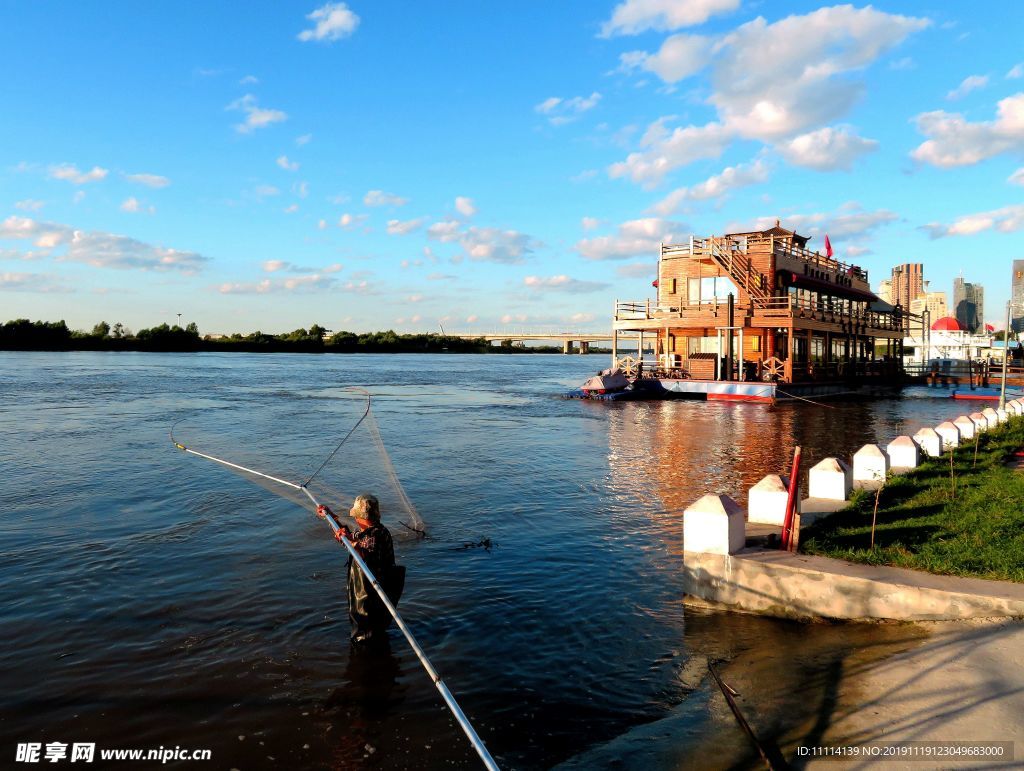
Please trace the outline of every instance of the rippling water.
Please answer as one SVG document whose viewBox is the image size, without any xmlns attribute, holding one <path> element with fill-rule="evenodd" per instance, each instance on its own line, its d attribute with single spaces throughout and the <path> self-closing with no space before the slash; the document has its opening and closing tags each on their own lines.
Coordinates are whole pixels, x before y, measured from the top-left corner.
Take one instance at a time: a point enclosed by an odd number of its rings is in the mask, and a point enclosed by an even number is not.
<svg viewBox="0 0 1024 771">
<path fill-rule="evenodd" d="M 355 384 L 374 392 L 374 412 L 396 468 L 432 538 L 398 542 L 398 558 L 410 571 L 402 613 L 501 765 L 548 768 L 685 706 L 696 686 L 686 667 L 711 652 L 724 659 L 781 634 L 797 647 L 830 632 L 763 619 L 696 614 L 680 604 L 681 509 L 706 492 L 728 492 L 739 499 L 764 474 L 784 470 L 796 442 L 811 462 L 957 415 L 946 393 L 921 389 L 887 401 L 773 407 L 692 402 L 590 403 L 555 398 L 604 364 L 598 357 L 67 353 L 0 353 L 0 614 L 0 729 L 6 753 L 19 741 L 96 741 L 101 747 L 211 747 L 215 766 L 416 767 L 475 764 L 475 756 L 401 636 L 393 629 L 391 652 L 369 657 L 350 653 L 344 591 L 344 556 L 310 513 L 217 466 L 172 450 L 166 435 L 174 421 L 216 429 L 221 445 L 241 458 L 309 457 L 330 451 L 353 407 L 339 388 Z M 704 719 L 698 713 L 681 742 L 697 743 Z M 487 538 L 492 549 L 464 547 Z"/>
</svg>

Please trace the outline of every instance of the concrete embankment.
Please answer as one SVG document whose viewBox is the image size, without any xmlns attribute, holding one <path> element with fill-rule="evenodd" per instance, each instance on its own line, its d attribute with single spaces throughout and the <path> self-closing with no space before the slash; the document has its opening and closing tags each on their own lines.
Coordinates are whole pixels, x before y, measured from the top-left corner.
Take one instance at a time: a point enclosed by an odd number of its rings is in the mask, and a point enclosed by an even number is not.
<svg viewBox="0 0 1024 771">
<path fill-rule="evenodd" d="M 684 513 L 684 578 L 689 601 L 749 612 L 795 618 L 914 621 L 979 619 L 1003 617 L 1024 618 L 1024 584 L 940 575 L 899 568 L 850 563 L 842 560 L 747 546 L 748 528 L 778 527 L 784 518 L 789 490 L 788 478 L 772 474 L 750 490 L 747 512 L 726 495 L 708 495 L 691 505 Z M 920 431 L 913 437 L 898 437 L 885 447 L 865 445 L 848 464 L 837 458 L 825 458 L 809 470 L 809 497 L 799 505 L 807 518 L 819 518 L 844 507 L 854 489 L 872 489 L 881 486 L 889 474 L 912 471 L 924 456 L 937 457 L 954 450 L 962 441 L 1012 420 L 1024 420 L 1024 400 L 1013 400 L 1003 409 L 989 409 Z"/>
<path fill-rule="evenodd" d="M 1024 618 L 1024 585 L 1008 582 L 935 575 L 901 568 L 863 565 L 821 557 L 761 548 L 745 548 L 732 555 L 706 554 L 688 554 L 685 577 L 688 596 L 711 605 L 784 617 L 875 620 L 896 619 L 911 621 L 1019 617 Z"/>
</svg>

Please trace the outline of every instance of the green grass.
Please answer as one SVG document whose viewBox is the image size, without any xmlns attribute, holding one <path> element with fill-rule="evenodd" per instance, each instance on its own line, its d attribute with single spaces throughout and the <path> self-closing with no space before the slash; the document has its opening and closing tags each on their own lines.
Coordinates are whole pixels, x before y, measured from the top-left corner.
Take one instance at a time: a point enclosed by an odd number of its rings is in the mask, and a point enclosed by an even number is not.
<svg viewBox="0 0 1024 771">
<path fill-rule="evenodd" d="M 897 566 L 936 573 L 1024 582 L 1024 473 L 1005 467 L 1015 451 L 1024 448 L 1024 420 L 1017 418 L 980 436 L 976 468 L 974 464 L 974 439 L 957 449 L 953 458 L 957 497 L 952 497 L 949 455 L 928 460 L 912 473 L 889 477 L 880 497 L 874 548 L 869 547 L 874 493 L 857 492 L 846 510 L 802 530 L 800 551 L 868 564 Z"/>
</svg>

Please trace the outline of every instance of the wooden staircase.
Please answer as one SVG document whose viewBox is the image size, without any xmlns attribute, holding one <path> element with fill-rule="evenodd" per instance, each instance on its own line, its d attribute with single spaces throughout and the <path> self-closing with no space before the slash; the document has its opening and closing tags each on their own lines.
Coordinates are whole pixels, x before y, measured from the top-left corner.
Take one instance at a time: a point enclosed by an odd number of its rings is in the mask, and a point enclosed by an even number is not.
<svg viewBox="0 0 1024 771">
<path fill-rule="evenodd" d="M 739 243 L 732 239 L 711 237 L 700 241 L 695 239 L 693 243 L 693 255 L 709 257 L 724 270 L 736 286 L 746 292 L 755 308 L 768 308 L 774 299 L 769 281 L 765 275 L 753 268 L 751 260 L 745 251 L 739 248 Z"/>
</svg>

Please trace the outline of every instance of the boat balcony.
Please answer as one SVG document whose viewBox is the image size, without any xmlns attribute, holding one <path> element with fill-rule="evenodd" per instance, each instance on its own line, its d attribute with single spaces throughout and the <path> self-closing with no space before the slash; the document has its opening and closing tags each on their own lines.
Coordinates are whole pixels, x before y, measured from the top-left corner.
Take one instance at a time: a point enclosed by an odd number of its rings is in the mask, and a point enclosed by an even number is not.
<svg viewBox="0 0 1024 771">
<path fill-rule="evenodd" d="M 902 337 L 906 332 L 908 314 L 869 310 L 850 312 L 823 301 L 813 301 L 790 295 L 772 298 L 755 306 L 737 303 L 734 307 L 734 321 L 736 325 L 766 328 L 788 327 L 840 332 L 853 331 L 860 334 L 890 337 Z M 616 330 L 637 330 L 671 328 L 700 328 L 723 327 L 728 325 L 728 307 L 726 302 L 718 300 L 696 304 L 659 304 L 655 301 L 616 301 L 613 325 Z"/>
<path fill-rule="evenodd" d="M 771 236 L 745 235 L 702 238 L 694 237 L 687 242 L 676 244 L 663 244 L 661 252 L 663 258 L 706 258 L 714 256 L 726 261 L 733 255 L 773 254 L 775 271 L 788 271 L 792 276 L 856 290 L 867 293 L 871 292 L 868 272 L 861 267 L 794 245 L 790 240 Z"/>
</svg>

